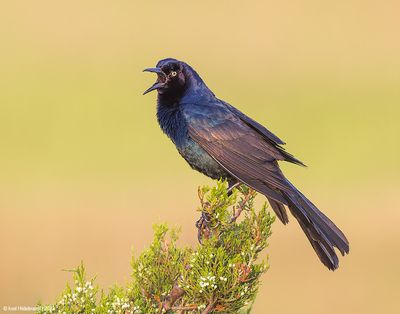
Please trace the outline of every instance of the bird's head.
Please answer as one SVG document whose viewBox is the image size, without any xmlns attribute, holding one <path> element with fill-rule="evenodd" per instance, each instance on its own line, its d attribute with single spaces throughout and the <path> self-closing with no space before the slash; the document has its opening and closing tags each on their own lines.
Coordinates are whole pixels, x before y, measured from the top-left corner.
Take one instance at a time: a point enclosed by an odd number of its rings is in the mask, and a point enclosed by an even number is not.
<svg viewBox="0 0 400 314">
<path fill-rule="evenodd" d="M 186 68 L 188 66 L 183 62 L 179 61 L 175 59 L 168 58 L 158 62 L 155 68 L 148 68 L 143 71 L 147 72 L 151 72 L 156 73 L 158 77 L 155 83 L 142 94 L 146 94 L 154 90 L 157 90 L 159 94 L 170 93 L 174 93 L 179 94 L 183 93 L 186 87 L 186 83 L 188 79 L 187 75 L 188 75 Z"/>
</svg>

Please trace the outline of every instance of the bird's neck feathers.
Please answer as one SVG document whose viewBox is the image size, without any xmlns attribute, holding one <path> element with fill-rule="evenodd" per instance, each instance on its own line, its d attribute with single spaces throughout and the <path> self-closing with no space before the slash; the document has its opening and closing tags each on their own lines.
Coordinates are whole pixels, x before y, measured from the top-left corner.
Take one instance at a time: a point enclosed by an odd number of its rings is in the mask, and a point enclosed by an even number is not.
<svg viewBox="0 0 400 314">
<path fill-rule="evenodd" d="M 187 79 L 188 85 L 186 91 L 181 100 L 181 103 L 196 103 L 204 101 L 209 100 L 215 97 L 213 93 L 207 86 L 197 72 L 189 65 L 185 64 L 184 69 Z"/>
<path fill-rule="evenodd" d="M 183 147 L 187 138 L 187 129 L 185 120 L 182 115 L 182 113 L 179 106 L 168 106 L 158 103 L 157 110 L 157 119 L 160 126 L 164 133 L 174 142 L 178 149 Z"/>
</svg>

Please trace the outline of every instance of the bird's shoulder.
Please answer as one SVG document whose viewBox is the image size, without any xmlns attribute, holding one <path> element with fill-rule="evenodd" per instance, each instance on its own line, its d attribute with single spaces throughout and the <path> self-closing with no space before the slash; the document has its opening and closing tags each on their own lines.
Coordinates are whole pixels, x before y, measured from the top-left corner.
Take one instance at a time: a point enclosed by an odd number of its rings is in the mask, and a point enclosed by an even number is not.
<svg viewBox="0 0 400 314">
<path fill-rule="evenodd" d="M 238 140 L 247 134 L 250 135 L 249 130 L 243 122 L 222 103 L 218 101 L 213 101 L 209 102 L 205 102 L 201 104 L 195 103 L 185 104 L 182 108 L 182 113 L 184 117 L 190 134 L 195 134 L 201 135 L 202 138 L 207 141 Z"/>
<path fill-rule="evenodd" d="M 199 103 L 186 103 L 181 106 L 181 111 L 186 120 L 190 123 L 193 123 L 194 126 L 218 126 L 230 124 L 235 122 L 237 129 L 242 124 L 240 120 L 224 103 L 217 99 L 213 100 L 210 100 Z"/>
</svg>

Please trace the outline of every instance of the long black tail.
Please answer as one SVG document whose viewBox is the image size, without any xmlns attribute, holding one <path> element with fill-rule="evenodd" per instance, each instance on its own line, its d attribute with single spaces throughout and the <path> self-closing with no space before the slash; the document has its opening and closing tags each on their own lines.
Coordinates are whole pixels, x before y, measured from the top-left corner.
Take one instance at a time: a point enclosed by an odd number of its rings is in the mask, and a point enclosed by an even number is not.
<svg viewBox="0 0 400 314">
<path fill-rule="evenodd" d="M 339 265 L 339 260 L 334 249 L 335 246 L 340 251 L 343 256 L 349 252 L 349 243 L 343 232 L 308 199 L 290 183 L 289 183 L 292 188 L 292 192 L 284 192 L 285 199 L 287 200 L 289 209 L 292 214 L 298 221 L 300 225 L 314 249 L 323 264 L 331 270 L 337 269 Z"/>
</svg>

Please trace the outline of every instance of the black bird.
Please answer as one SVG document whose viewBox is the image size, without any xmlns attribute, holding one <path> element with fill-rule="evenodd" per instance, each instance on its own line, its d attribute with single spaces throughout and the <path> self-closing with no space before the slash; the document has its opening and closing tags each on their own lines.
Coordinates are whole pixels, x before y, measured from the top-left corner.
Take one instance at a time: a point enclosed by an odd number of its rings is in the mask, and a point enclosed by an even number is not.
<svg viewBox="0 0 400 314">
<path fill-rule="evenodd" d="M 322 263 L 331 270 L 338 268 L 339 261 L 334 249 L 335 247 L 344 255 L 349 252 L 349 243 L 342 231 L 309 200 L 286 179 L 279 167 L 278 161 L 285 161 L 300 165 L 304 164 L 282 148 L 284 142 L 260 124 L 226 102 L 217 98 L 191 66 L 175 59 L 168 58 L 158 62 L 155 68 L 149 68 L 144 71 L 157 73 L 158 79 L 144 94 L 154 90 L 158 90 L 157 109 L 157 118 L 162 130 L 166 133 L 176 146 L 179 152 L 192 168 L 214 179 L 224 178 L 229 182 L 230 188 L 239 183 L 243 183 L 266 196 L 272 208 L 280 220 L 285 224 L 289 221 L 285 206 L 289 208 L 292 215 L 296 218 Z"/>
</svg>

